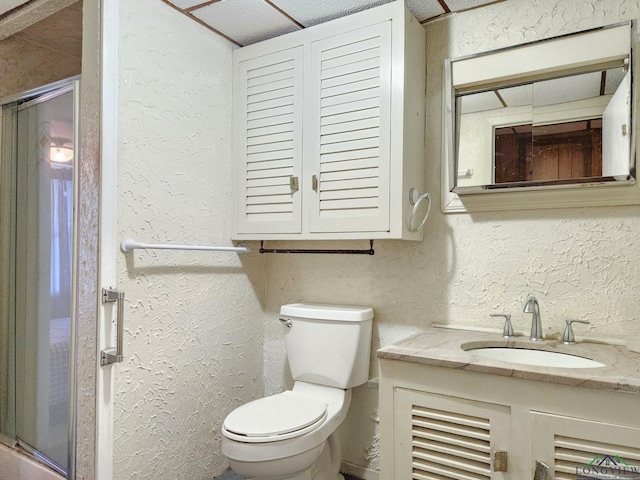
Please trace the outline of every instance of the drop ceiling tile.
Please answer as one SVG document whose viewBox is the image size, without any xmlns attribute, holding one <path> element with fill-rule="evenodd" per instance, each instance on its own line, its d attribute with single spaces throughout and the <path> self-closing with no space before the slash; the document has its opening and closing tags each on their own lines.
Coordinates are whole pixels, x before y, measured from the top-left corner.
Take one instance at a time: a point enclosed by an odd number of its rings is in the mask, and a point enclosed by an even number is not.
<svg viewBox="0 0 640 480">
<path fill-rule="evenodd" d="M 422 22 L 428 19 L 436 17 L 445 13 L 445 11 L 437 0 L 405 0 L 407 8 L 411 11 L 418 21 Z"/>
<path fill-rule="evenodd" d="M 462 114 L 472 113 L 502 108 L 502 104 L 493 91 L 478 93 L 461 97 L 460 102 L 460 110 Z"/>
<path fill-rule="evenodd" d="M 459 11 L 499 2 L 504 0 L 444 0 L 447 5 L 451 11 Z"/>
<path fill-rule="evenodd" d="M 500 89 L 498 92 L 508 106 L 512 107 L 529 105 L 533 105 L 533 86 L 531 83 L 518 86 Z"/>
<path fill-rule="evenodd" d="M 190 12 L 196 17 L 220 32 L 242 45 L 246 45 L 294 31 L 300 28 L 285 16 L 270 6 L 262 0 L 222 0 L 205 7 Z"/>
<path fill-rule="evenodd" d="M 611 94 L 615 93 L 615 92 L 622 81 L 626 73 L 624 69 L 621 66 L 620 68 L 610 69 L 606 71 L 605 88 L 605 94 Z"/>
<path fill-rule="evenodd" d="M 328 21 L 390 2 L 392 0 L 272 0 L 273 3 L 297 21 L 307 27 Z"/>
<path fill-rule="evenodd" d="M 179 8 L 184 9 L 185 9 L 204 3 L 204 0 L 166 0 L 170 3 Z"/>
<path fill-rule="evenodd" d="M 599 96 L 601 76 L 601 72 L 593 72 L 584 74 L 536 82 L 534 88 L 534 105 L 538 106 L 558 104 L 576 100 L 580 100 Z"/>
</svg>

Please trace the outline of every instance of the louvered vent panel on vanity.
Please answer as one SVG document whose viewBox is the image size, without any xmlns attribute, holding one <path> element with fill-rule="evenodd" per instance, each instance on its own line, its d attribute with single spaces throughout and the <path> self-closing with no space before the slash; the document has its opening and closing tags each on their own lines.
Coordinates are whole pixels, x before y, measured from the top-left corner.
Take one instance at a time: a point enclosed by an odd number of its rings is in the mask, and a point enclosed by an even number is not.
<svg viewBox="0 0 640 480">
<path fill-rule="evenodd" d="M 299 231 L 299 193 L 291 187 L 291 177 L 300 177 L 300 147 L 302 96 L 301 78 L 302 48 L 262 57 L 242 65 L 246 95 L 241 122 L 241 157 L 244 161 L 243 181 L 244 201 L 240 219 L 241 225 L 254 225 L 246 231 L 256 231 L 255 225 L 260 225 L 259 229 L 279 228 L 281 232 L 284 225 L 289 224 L 288 231 Z"/>
<path fill-rule="evenodd" d="M 576 480 L 580 478 L 585 478 L 576 474 L 576 468 L 580 468 L 593 462 L 598 463 L 602 461 L 606 463 L 610 461 L 604 455 L 610 455 L 613 462 L 617 462 L 619 467 L 624 465 L 622 461 L 634 465 L 640 465 L 640 448 L 629 447 L 590 440 L 582 438 L 574 438 L 566 436 L 554 435 L 554 454 L 555 476 L 555 480 Z M 607 465 L 616 468 L 615 463 Z"/>
<path fill-rule="evenodd" d="M 320 139 L 317 163 L 317 190 L 315 214 L 321 225 L 320 230 L 332 230 L 331 219 L 365 219 L 370 230 L 372 217 L 379 216 L 384 220 L 379 229 L 388 230 L 388 195 L 389 131 L 388 123 L 390 76 L 390 55 L 385 37 L 390 31 L 390 24 L 382 24 L 353 33 L 347 38 L 333 39 L 315 46 L 313 55 L 318 59 L 319 110 L 317 118 Z"/>
<path fill-rule="evenodd" d="M 491 451 L 490 440 L 491 428 L 489 419 L 413 405 L 412 410 L 412 450 L 413 478 L 421 480 L 451 479 L 460 480 L 478 480 L 491 478 Z"/>
</svg>

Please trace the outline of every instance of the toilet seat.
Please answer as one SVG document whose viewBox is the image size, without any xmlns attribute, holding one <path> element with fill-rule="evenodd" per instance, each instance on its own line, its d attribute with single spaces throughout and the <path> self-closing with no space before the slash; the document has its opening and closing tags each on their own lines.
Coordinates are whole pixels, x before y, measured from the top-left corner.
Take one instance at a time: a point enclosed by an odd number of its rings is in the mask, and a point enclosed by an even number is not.
<svg viewBox="0 0 640 480">
<path fill-rule="evenodd" d="M 226 437 L 242 442 L 261 443 L 283 440 L 299 436 L 309 432 L 321 425 L 327 416 L 327 404 L 323 401 L 299 395 L 291 391 L 287 391 L 282 393 L 259 399 L 248 403 L 237 408 L 226 417 L 223 426 L 223 431 Z"/>
</svg>

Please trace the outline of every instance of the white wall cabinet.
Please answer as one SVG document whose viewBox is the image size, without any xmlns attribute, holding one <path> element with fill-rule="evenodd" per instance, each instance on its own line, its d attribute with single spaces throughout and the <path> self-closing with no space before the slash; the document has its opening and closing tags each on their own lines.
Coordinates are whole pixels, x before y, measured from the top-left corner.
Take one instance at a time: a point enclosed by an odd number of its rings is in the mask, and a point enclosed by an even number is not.
<svg viewBox="0 0 640 480">
<path fill-rule="evenodd" d="M 414 188 L 421 194 L 424 176 L 423 161 L 425 78 L 425 36 L 423 28 L 399 1 L 246 47 L 234 50 L 234 160 L 236 168 L 234 226 L 234 239 L 374 239 L 387 238 L 420 240 L 423 234 L 408 231 L 411 209 L 409 189 Z"/>
<path fill-rule="evenodd" d="M 604 478 L 596 473 L 596 469 L 605 467 L 611 469 L 628 467 L 627 477 L 607 471 L 614 478 L 630 478 L 632 465 L 640 476 L 640 419 L 636 414 L 640 398 L 635 394 L 560 385 L 383 359 L 380 363 L 381 477 L 399 480 L 443 478 L 465 480 L 471 479 L 518 480 L 533 478 L 537 460 L 549 466 L 548 479 Z M 506 470 L 496 467 L 494 460 L 497 452 L 507 452 Z"/>
</svg>

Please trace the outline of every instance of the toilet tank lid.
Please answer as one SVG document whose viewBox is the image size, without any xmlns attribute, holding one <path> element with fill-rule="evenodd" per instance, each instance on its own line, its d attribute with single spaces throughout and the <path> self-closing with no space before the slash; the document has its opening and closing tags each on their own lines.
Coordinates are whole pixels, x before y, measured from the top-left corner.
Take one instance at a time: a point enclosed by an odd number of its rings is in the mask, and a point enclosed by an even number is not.
<svg viewBox="0 0 640 480">
<path fill-rule="evenodd" d="M 373 308 L 369 307 L 345 305 L 311 304 L 301 303 L 282 305 L 280 312 L 282 316 L 293 317 L 315 319 L 347 321 L 366 321 L 372 319 L 374 315 Z"/>
</svg>

